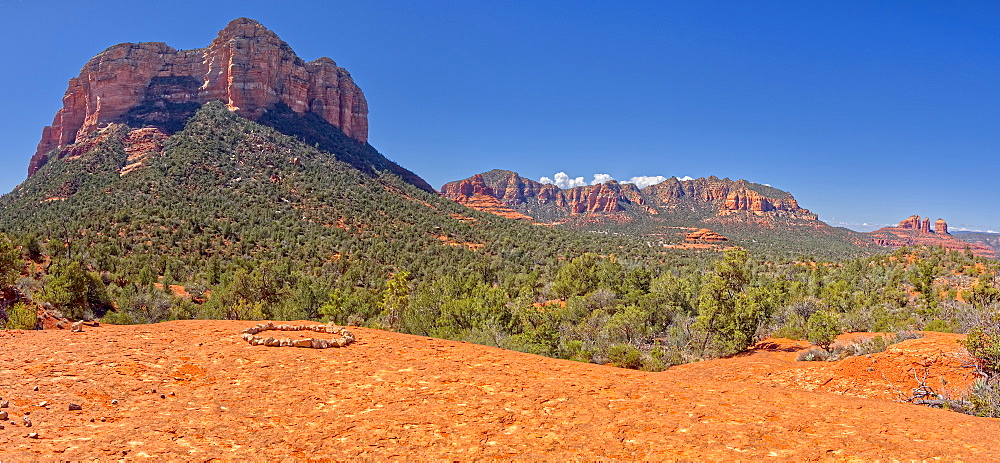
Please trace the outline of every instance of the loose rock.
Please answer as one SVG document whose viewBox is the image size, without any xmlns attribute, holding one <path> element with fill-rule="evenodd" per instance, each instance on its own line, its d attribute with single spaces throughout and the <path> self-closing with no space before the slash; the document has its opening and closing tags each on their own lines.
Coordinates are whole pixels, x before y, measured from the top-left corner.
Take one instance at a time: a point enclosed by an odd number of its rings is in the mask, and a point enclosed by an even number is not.
<svg viewBox="0 0 1000 463">
<path fill-rule="evenodd" d="M 83 330 L 83 323 L 82 321 L 78 321 L 74 323 L 73 323 L 71 327 L 71 332 L 82 332 Z"/>
<path fill-rule="evenodd" d="M 252 346 L 262 345 L 270 347 L 308 347 L 321 349 L 333 347 L 344 347 L 356 341 L 354 335 L 345 328 L 329 323 L 325 325 L 296 325 L 282 324 L 274 325 L 272 321 L 266 324 L 260 324 L 242 331 L 241 337 Z M 269 337 L 265 338 L 256 336 L 257 333 L 268 330 L 289 331 L 312 331 L 322 333 L 340 334 L 342 337 L 331 339 L 321 339 L 315 338 L 303 339 L 275 338 Z"/>
<path fill-rule="evenodd" d="M 24 417 L 23 418 L 23 423 L 25 427 L 31 427 L 32 425 L 32 423 L 30 419 L 26 416 Z"/>
<path fill-rule="evenodd" d="M 8 418 L 8 412 L 4 411 L 0 411 L 0 420 L 7 420 Z"/>
<path fill-rule="evenodd" d="M 39 438 L 38 437 L 38 434 L 34 432 L 28 434 L 28 438 L 35 439 Z"/>
<path fill-rule="evenodd" d="M 74 403 L 70 403 L 68 406 L 68 410 L 73 411 L 77 411 L 82 410 L 82 406 L 78 404 Z"/>
</svg>

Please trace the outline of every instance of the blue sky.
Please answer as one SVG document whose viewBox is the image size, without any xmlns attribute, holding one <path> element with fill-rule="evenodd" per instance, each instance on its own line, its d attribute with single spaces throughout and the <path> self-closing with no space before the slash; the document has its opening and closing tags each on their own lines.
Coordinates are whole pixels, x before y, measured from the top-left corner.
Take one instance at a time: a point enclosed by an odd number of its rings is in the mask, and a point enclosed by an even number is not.
<svg viewBox="0 0 1000 463">
<path fill-rule="evenodd" d="M 27 164 L 43 129 L 58 109 L 68 80 L 95 54 L 119 42 L 162 41 L 176 48 L 204 48 L 228 21 L 241 15 L 257 19 L 284 39 L 306 61 L 327 55 L 349 70 L 366 95 L 370 108 L 370 142 L 386 155 L 436 186 L 494 168 L 512 169 L 534 180 L 560 172 L 589 180 L 597 173 L 624 180 L 637 176 L 715 176 L 746 179 L 790 191 L 805 206 L 831 224 L 888 224 L 914 214 L 946 218 L 953 229 L 1000 230 L 1000 2 L 755 1 L 555 2 L 540 1 L 192 2 L 56 2 L 0 0 L 0 38 L 5 46 L 4 71 L 0 73 L 0 191 L 6 192 L 25 179 Z"/>
</svg>

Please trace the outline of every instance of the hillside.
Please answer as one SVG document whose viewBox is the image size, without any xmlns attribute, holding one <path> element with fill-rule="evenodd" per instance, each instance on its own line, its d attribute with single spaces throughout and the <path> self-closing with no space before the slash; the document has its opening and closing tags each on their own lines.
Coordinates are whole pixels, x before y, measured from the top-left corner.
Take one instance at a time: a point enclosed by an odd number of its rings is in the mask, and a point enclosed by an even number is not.
<svg viewBox="0 0 1000 463">
<path fill-rule="evenodd" d="M 1000 234 L 996 233 L 976 232 L 954 232 L 953 234 L 955 238 L 973 244 L 987 246 L 993 249 L 997 256 L 1000 256 Z"/>
<path fill-rule="evenodd" d="M 640 189 L 633 185 L 611 181 L 601 184 L 562 189 L 552 184 L 543 184 L 523 177 L 512 171 L 494 170 L 442 185 L 442 195 L 467 206 L 506 217 L 522 219 L 572 229 L 632 236 L 671 247 L 684 247 L 685 235 L 700 229 L 708 229 L 728 239 L 718 249 L 735 245 L 772 256 L 810 255 L 837 258 L 875 253 L 881 250 L 864 234 L 830 226 L 818 219 L 817 215 L 801 207 L 790 193 L 765 185 L 744 181 L 710 177 L 687 180 L 672 179 Z"/>
<path fill-rule="evenodd" d="M 0 397 L 10 402 L 10 420 L 0 432 L 0 456 L 3 460 L 155 458 L 165 460 L 382 459 L 545 459 L 655 460 L 674 459 L 725 460 L 890 460 L 929 459 L 996 460 L 992 443 L 1000 428 L 998 421 L 880 399 L 855 397 L 851 384 L 880 386 L 879 380 L 868 380 L 884 363 L 917 369 L 927 356 L 956 347 L 950 337 L 908 341 L 898 349 L 865 359 L 876 371 L 838 369 L 834 366 L 788 360 L 795 347 L 755 351 L 743 356 L 652 373 L 547 358 L 476 345 L 360 328 L 354 329 L 359 342 L 345 348 L 324 350 L 249 346 L 238 334 L 252 322 L 179 321 L 151 325 L 86 327 L 84 333 L 0 331 L 5 350 L 0 369 L 8 379 L 0 384 Z M 33 426 L 25 428 L 20 417 L 28 410 Z M 80 404 L 82 410 L 68 411 L 68 403 Z"/>
<path fill-rule="evenodd" d="M 638 258 L 651 252 L 628 242 L 522 224 L 474 211 L 408 184 L 391 174 L 367 174 L 340 160 L 355 154 L 350 145 L 331 153 L 234 114 L 215 101 L 202 107 L 181 131 L 167 137 L 151 137 L 155 129 L 112 124 L 70 146 L 71 155 L 49 163 L 0 200 L 0 231 L 27 239 L 61 261 L 74 260 L 101 274 L 105 283 L 140 293 L 153 282 L 182 286 L 201 300 L 207 291 L 216 291 L 209 306 L 189 306 L 170 313 L 153 313 L 135 321 L 198 317 L 249 317 L 255 303 L 264 303 L 262 316 L 289 318 L 316 318 L 332 291 L 343 295 L 336 309 L 354 315 L 357 323 L 378 318 L 384 284 L 393 274 L 405 271 L 419 281 L 445 276 L 463 281 L 500 281 L 585 252 L 622 252 Z M 251 311 L 241 315 L 234 304 Z"/>
</svg>

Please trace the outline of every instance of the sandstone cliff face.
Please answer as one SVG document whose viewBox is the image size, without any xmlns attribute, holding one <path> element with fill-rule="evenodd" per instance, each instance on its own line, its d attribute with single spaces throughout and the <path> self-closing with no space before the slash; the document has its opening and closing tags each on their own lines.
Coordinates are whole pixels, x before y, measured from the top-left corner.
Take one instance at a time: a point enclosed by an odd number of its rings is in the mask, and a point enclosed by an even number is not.
<svg viewBox="0 0 1000 463">
<path fill-rule="evenodd" d="M 718 233 L 706 228 L 703 228 L 685 235 L 685 240 L 693 242 L 702 242 L 715 243 L 728 241 L 728 238 Z"/>
<path fill-rule="evenodd" d="M 470 197 L 477 195 L 488 196 L 539 220 L 550 220 L 570 215 L 601 213 L 616 213 L 632 210 L 651 215 L 678 208 L 706 208 L 712 216 L 747 214 L 757 218 L 775 216 L 816 222 L 818 216 L 800 207 L 789 193 L 744 181 L 734 181 L 712 177 L 683 181 L 673 178 L 659 184 L 640 190 L 633 184 L 623 184 L 613 181 L 595 185 L 582 186 L 564 190 L 552 184 L 544 184 L 524 178 L 513 172 L 496 170 L 463 180 L 449 183 L 442 187 L 441 195 L 468 205 Z"/>
<path fill-rule="evenodd" d="M 814 221 L 819 218 L 806 209 L 800 208 L 797 202 L 791 194 L 775 189 L 752 184 L 744 180 L 733 181 L 728 179 L 719 179 L 713 176 L 686 181 L 681 181 L 676 178 L 669 179 L 659 184 L 648 187 L 643 192 L 650 200 L 650 204 L 661 209 L 676 207 L 682 203 L 693 201 L 717 205 L 719 215 L 730 215 L 743 212 L 761 216 L 770 213 L 795 219 Z M 763 190 L 767 193 L 758 192 L 755 188 Z"/>
<path fill-rule="evenodd" d="M 126 43 L 113 46 L 91 59 L 83 68 L 79 76 L 70 80 L 61 108 L 57 113 L 51 126 L 45 128 L 36 152 L 29 163 L 29 177 L 48 161 L 47 154 L 54 149 L 62 148 L 106 125 L 120 120 L 141 107 L 146 114 L 159 110 L 166 111 L 173 105 L 198 104 L 220 99 L 237 113 L 252 119 L 258 118 L 267 110 L 282 104 L 299 114 L 313 112 L 355 140 L 365 143 L 368 135 L 367 102 L 347 71 L 327 57 L 305 63 L 275 34 L 254 20 L 239 18 L 231 22 L 206 49 L 176 50 L 160 42 Z"/>
<path fill-rule="evenodd" d="M 633 185 L 611 181 L 603 184 L 584 186 L 563 190 L 554 185 L 545 184 L 521 177 L 517 173 L 506 171 L 493 171 L 483 174 L 478 174 L 467 179 L 446 184 L 441 188 L 441 195 L 469 206 L 469 198 L 477 195 L 490 196 L 508 206 L 527 210 L 543 208 L 549 211 L 549 216 L 556 215 L 621 212 L 633 205 L 654 214 L 656 212 L 645 206 L 645 200 L 638 189 Z"/>
<path fill-rule="evenodd" d="M 913 215 L 898 223 L 896 228 L 906 230 L 915 230 L 921 233 L 929 233 L 948 234 L 947 222 L 940 218 L 935 221 L 933 231 L 931 227 L 930 217 L 922 219 L 919 215 Z"/>
<path fill-rule="evenodd" d="M 531 220 L 529 216 L 522 214 L 500 201 L 499 195 L 487 184 L 481 173 L 460 182 L 453 182 L 444 186 L 442 190 L 444 195 L 455 201 L 472 208 L 509 218 Z"/>
<path fill-rule="evenodd" d="M 940 218 L 935 221 L 935 233 L 942 234 L 949 234 L 947 224 L 943 219 Z"/>
</svg>

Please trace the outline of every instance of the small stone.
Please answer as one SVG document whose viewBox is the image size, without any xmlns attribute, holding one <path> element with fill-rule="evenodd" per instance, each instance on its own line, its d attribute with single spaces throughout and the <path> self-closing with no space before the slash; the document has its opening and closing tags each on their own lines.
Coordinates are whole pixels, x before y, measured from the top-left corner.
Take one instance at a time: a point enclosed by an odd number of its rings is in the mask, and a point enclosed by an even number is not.
<svg viewBox="0 0 1000 463">
<path fill-rule="evenodd" d="M 8 412 L 4 411 L 0 411 L 0 420 L 7 420 L 8 418 Z"/>
<path fill-rule="evenodd" d="M 83 322 L 81 321 L 77 321 L 71 325 L 71 332 L 83 332 Z"/>
<path fill-rule="evenodd" d="M 111 402 L 112 405 L 113 403 L 113 405 L 118 403 L 118 400 L 117 399 L 113 399 Z"/>
<path fill-rule="evenodd" d="M 165 395 L 161 394 L 160 397 L 161 399 L 165 399 L 166 397 Z"/>
<path fill-rule="evenodd" d="M 270 347 L 276 347 L 280 346 L 280 342 L 278 339 L 272 338 L 267 338 L 265 341 L 264 345 Z"/>
<path fill-rule="evenodd" d="M 158 392 L 157 391 L 156 389 L 152 389 L 151 392 L 152 393 L 154 394 Z"/>
<path fill-rule="evenodd" d="M 74 403 L 70 403 L 69 405 L 68 403 L 68 410 L 73 411 L 77 411 L 82 410 L 82 406 L 78 404 Z"/>
<path fill-rule="evenodd" d="M 28 438 L 34 439 L 38 439 L 38 434 L 34 432 L 28 434 Z"/>
<path fill-rule="evenodd" d="M 30 411 L 26 411 L 28 410 L 24 411 L 24 415 L 30 415 Z"/>
<path fill-rule="evenodd" d="M 106 417 L 101 417 L 101 422 L 106 422 Z"/>
<path fill-rule="evenodd" d="M 40 408 L 41 407 L 44 407 L 48 405 L 48 403 L 47 401 L 43 401 L 39 403 Z"/>
<path fill-rule="evenodd" d="M 311 339 L 299 339 L 292 342 L 293 346 L 298 347 L 302 347 L 307 348 L 311 347 L 312 341 L 311 343 Z"/>
<path fill-rule="evenodd" d="M 2 430 L 6 428 L 2 425 L 0 425 L 0 430 Z"/>
<path fill-rule="evenodd" d="M 282 338 L 281 340 L 280 338 L 280 347 L 290 347 L 292 344 L 290 339 L 286 338 Z"/>
<path fill-rule="evenodd" d="M 170 393 L 171 396 L 175 396 L 176 394 L 173 392 Z"/>
<path fill-rule="evenodd" d="M 23 423 L 25 427 L 31 427 L 32 425 L 32 423 L 30 419 L 26 416 L 24 417 L 23 418 Z"/>
<path fill-rule="evenodd" d="M 91 422 L 95 422 L 95 418 L 91 418 L 90 421 Z"/>
<path fill-rule="evenodd" d="M 253 335 L 249 333 L 244 333 L 243 335 L 242 333 L 242 338 L 246 341 L 250 341 L 253 337 Z"/>
<path fill-rule="evenodd" d="M 1 402 L 0 403 L 0 408 L 8 408 L 9 406 L 9 401 L 5 400 Z"/>
<path fill-rule="evenodd" d="M 34 386 L 33 389 L 33 391 L 38 391 L 39 389 L 39 387 L 38 386 Z"/>
</svg>

